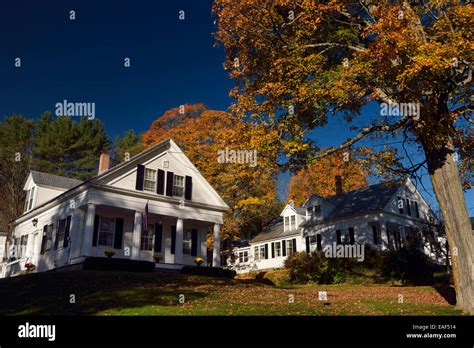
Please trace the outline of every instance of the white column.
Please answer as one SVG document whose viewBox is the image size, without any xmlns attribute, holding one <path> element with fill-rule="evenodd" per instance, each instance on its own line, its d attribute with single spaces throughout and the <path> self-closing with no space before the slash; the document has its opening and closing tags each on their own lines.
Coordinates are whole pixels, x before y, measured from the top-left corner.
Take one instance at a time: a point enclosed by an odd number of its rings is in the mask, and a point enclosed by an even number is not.
<svg viewBox="0 0 474 348">
<path fill-rule="evenodd" d="M 83 211 L 78 208 L 72 210 L 72 213 L 70 227 L 70 260 L 81 256 L 81 246 L 83 235 L 81 228 L 81 223 L 83 216 Z"/>
<path fill-rule="evenodd" d="M 90 256 L 90 252 L 92 244 L 94 225 L 95 218 L 96 206 L 95 204 L 89 203 L 87 206 L 86 220 L 85 222 L 83 239 L 82 246 L 82 252 L 83 256 Z"/>
<path fill-rule="evenodd" d="M 140 243 L 141 239 L 142 223 L 142 213 L 139 211 L 135 211 L 134 222 L 134 227 L 132 239 L 131 255 L 131 259 L 133 259 L 137 260 L 139 257 Z"/>
<path fill-rule="evenodd" d="M 380 222 L 381 233 L 382 245 L 382 250 L 385 250 L 389 248 L 388 241 L 386 223 L 384 222 Z"/>
<path fill-rule="evenodd" d="M 174 263 L 177 264 L 183 264 L 183 226 L 184 222 L 182 218 L 178 218 L 177 220 L 176 227 L 175 250 L 175 259 Z"/>
<path fill-rule="evenodd" d="M 207 259 L 207 231 L 205 230 L 201 230 L 203 231 L 199 231 L 200 239 L 200 257 L 204 259 L 206 263 L 209 263 Z"/>
<path fill-rule="evenodd" d="M 220 250 L 220 225 L 218 224 L 214 224 L 214 229 L 213 234 L 214 238 L 213 253 L 213 267 L 220 267 L 221 265 Z"/>
</svg>

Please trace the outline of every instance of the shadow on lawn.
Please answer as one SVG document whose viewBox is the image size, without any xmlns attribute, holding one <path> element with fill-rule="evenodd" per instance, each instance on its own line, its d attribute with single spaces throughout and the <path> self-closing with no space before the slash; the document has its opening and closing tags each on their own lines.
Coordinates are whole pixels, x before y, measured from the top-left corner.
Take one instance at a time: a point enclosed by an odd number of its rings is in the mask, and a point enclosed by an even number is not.
<svg viewBox="0 0 474 348">
<path fill-rule="evenodd" d="M 452 286 L 446 285 L 436 285 L 432 287 L 451 305 L 455 305 L 456 303 L 456 295 L 455 290 Z"/>
<path fill-rule="evenodd" d="M 0 280 L 0 315 L 93 315 L 106 310 L 113 309 L 137 308 L 154 305 L 159 306 L 178 306 L 179 294 L 184 294 L 187 301 L 208 296 L 206 292 L 193 290 L 196 287 L 211 282 L 215 285 L 227 285 L 228 281 L 212 278 L 205 280 L 178 274 L 174 275 L 166 275 L 150 273 L 107 272 L 95 271 L 74 271 L 70 272 L 49 272 L 37 274 L 33 274 Z M 70 303 L 71 295 L 75 296 L 75 303 Z"/>
</svg>

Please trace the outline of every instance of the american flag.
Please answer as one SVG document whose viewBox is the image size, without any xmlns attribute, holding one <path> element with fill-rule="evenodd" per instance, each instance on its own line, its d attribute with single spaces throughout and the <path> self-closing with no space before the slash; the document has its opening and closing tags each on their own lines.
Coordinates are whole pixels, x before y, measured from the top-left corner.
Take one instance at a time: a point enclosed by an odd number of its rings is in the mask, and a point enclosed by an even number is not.
<svg viewBox="0 0 474 348">
<path fill-rule="evenodd" d="M 145 211 L 143 213 L 142 225 L 144 230 L 147 230 L 148 228 L 148 202 L 147 202 L 145 207 Z"/>
</svg>

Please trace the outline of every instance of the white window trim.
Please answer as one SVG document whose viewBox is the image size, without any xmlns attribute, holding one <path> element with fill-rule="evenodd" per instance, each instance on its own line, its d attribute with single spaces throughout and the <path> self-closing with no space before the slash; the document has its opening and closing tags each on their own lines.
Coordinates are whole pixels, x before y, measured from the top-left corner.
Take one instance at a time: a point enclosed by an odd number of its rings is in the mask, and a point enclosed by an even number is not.
<svg viewBox="0 0 474 348">
<path fill-rule="evenodd" d="M 175 174 L 173 177 L 173 196 L 180 197 L 184 197 L 185 185 L 185 178 L 184 176 Z M 182 186 L 175 185 L 177 184 L 177 178 L 181 178 L 182 180 Z M 180 195 L 176 194 L 176 188 L 181 188 L 182 190 L 182 194 Z"/>
<path fill-rule="evenodd" d="M 97 236 L 97 247 L 109 247 L 113 248 L 114 244 L 115 236 L 115 229 L 116 219 L 114 218 L 103 217 L 99 217 L 99 224 Z M 106 219 L 114 221 L 113 222 L 113 227 L 114 227 L 112 231 L 112 241 L 111 245 L 103 245 L 98 242 L 100 242 L 100 238 L 101 230 L 100 230 L 102 223 L 102 219 Z M 101 232 L 104 233 L 111 233 L 109 232 Z"/>
<path fill-rule="evenodd" d="M 144 179 L 143 183 L 143 187 L 144 191 L 152 192 L 156 192 L 157 180 L 157 170 L 155 169 L 149 168 L 145 168 Z M 147 180 L 146 175 L 147 171 L 153 171 L 154 173 L 154 180 L 148 179 Z M 146 182 L 152 182 L 153 184 L 153 189 L 147 188 L 146 186 Z"/>
</svg>

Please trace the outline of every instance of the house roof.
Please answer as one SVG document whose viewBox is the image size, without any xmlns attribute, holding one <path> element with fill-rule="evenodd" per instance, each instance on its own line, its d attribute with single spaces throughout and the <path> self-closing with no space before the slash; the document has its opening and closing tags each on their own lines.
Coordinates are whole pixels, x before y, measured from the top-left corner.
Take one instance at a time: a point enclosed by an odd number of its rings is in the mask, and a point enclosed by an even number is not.
<svg viewBox="0 0 474 348">
<path fill-rule="evenodd" d="M 30 171 L 34 182 L 39 185 L 43 185 L 60 188 L 65 189 L 70 189 L 82 183 L 82 181 L 57 175 L 46 173 L 35 171 Z"/>
<path fill-rule="evenodd" d="M 293 207 L 297 214 L 302 215 L 306 215 L 306 209 L 304 207 L 298 206 L 294 205 L 296 206 L 293 206 Z"/>
<path fill-rule="evenodd" d="M 284 219 L 280 218 L 268 226 L 260 233 L 253 238 L 249 243 L 256 243 L 268 240 L 282 238 L 295 235 L 295 234 L 299 234 L 299 230 L 284 231 L 284 227 L 283 220 Z"/>
<path fill-rule="evenodd" d="M 335 207 L 330 214 L 322 221 L 316 222 L 317 223 L 325 222 L 330 220 L 360 215 L 377 211 L 381 211 L 387 205 L 390 200 L 398 191 L 405 181 L 399 180 L 397 181 L 393 181 L 381 183 L 369 186 L 365 188 L 348 192 L 340 196 L 322 197 L 323 201 L 331 204 Z M 308 222 L 301 225 L 304 226 L 315 224 L 315 223 Z"/>
</svg>

